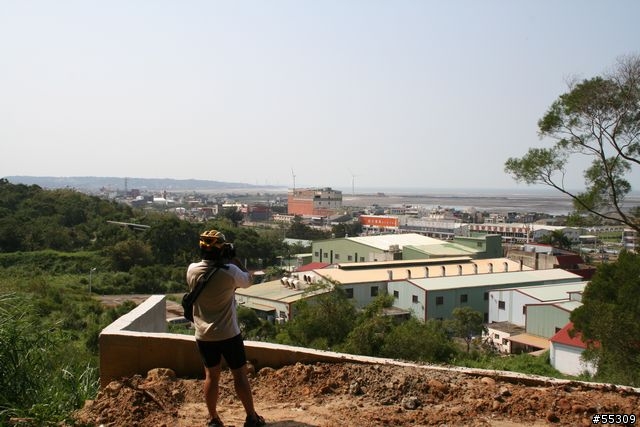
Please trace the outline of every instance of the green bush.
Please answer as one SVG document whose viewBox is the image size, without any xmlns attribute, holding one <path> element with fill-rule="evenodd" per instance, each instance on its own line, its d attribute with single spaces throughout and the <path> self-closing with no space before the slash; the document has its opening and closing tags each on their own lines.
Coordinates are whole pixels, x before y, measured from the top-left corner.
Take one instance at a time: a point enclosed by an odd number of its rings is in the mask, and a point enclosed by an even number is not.
<svg viewBox="0 0 640 427">
<path fill-rule="evenodd" d="M 95 397 L 98 387 L 98 375 L 97 368 L 91 365 L 85 351 L 76 344 L 63 329 L 48 324 L 38 315 L 32 299 L 16 294 L 1 294 L 0 302 L 0 425 L 6 425 L 10 417 L 20 417 L 33 419 L 34 423 L 41 424 L 45 422 L 62 421 L 74 410 L 80 407 L 85 400 Z"/>
<path fill-rule="evenodd" d="M 467 357 L 463 356 L 459 359 L 454 360 L 454 365 L 484 369 L 508 371 L 518 372 L 526 374 L 545 376 L 559 378 L 567 378 L 567 376 L 562 374 L 550 365 L 549 350 L 538 356 L 528 354 L 510 355 L 506 356 L 485 354 L 478 357 L 471 356 Z"/>
</svg>

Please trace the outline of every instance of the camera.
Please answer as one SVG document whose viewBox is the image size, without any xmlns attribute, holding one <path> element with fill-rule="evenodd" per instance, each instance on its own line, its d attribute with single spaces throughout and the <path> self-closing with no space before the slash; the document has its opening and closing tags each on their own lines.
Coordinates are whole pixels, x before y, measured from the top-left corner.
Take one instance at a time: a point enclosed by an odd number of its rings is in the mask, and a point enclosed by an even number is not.
<svg viewBox="0 0 640 427">
<path fill-rule="evenodd" d="M 222 247 L 220 252 L 220 256 L 221 258 L 232 259 L 236 257 L 236 253 L 234 245 L 231 243 L 224 243 Z"/>
</svg>

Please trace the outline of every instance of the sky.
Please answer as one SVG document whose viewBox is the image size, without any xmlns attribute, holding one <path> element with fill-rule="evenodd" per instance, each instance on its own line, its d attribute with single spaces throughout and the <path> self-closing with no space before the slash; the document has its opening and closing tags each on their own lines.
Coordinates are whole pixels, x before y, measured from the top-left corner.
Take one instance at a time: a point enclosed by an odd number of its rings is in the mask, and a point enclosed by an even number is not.
<svg viewBox="0 0 640 427">
<path fill-rule="evenodd" d="M 503 171 L 509 157 L 522 157 L 531 147 L 549 147 L 552 141 L 539 139 L 536 124 L 573 78 L 590 78 L 608 72 L 620 56 L 640 53 L 639 0 L 434 1 L 426 0 L 227 0 L 103 0 L 0 0 L 0 176 L 91 176 L 194 179 L 289 187 L 330 187 L 357 191 L 362 188 L 523 188 Z M 581 164 L 571 168 L 566 184 L 571 188 L 582 188 Z M 632 186 L 638 189 L 640 178 L 632 177 Z"/>
</svg>

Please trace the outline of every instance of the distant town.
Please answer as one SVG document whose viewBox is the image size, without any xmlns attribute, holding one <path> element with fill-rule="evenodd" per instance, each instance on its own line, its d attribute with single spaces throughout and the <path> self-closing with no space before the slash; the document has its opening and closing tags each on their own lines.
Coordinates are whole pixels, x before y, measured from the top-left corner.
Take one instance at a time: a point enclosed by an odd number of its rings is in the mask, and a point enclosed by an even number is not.
<svg viewBox="0 0 640 427">
<path fill-rule="evenodd" d="M 551 197 L 523 197 L 519 200 L 503 195 L 476 197 L 439 197 L 419 195 L 389 195 L 382 193 L 357 194 L 353 188 L 349 195 L 329 187 L 307 188 L 284 188 L 215 181 L 162 179 L 96 177 L 31 177 L 17 176 L 5 178 L 11 182 L 38 185 L 44 188 L 71 188 L 139 208 L 173 212 L 182 219 L 203 222 L 219 215 L 226 209 L 234 209 L 241 215 L 244 225 L 285 225 L 297 218 L 305 224 L 318 229 L 329 230 L 336 224 L 358 222 L 362 228 L 362 235 L 375 235 L 393 233 L 415 233 L 439 239 L 450 240 L 455 236 L 469 236 L 476 233 L 501 235 L 505 245 L 539 242 L 554 232 L 562 232 L 576 250 L 599 260 L 608 260 L 622 249 L 634 250 L 636 246 L 636 233 L 618 224 L 610 224 L 588 227 L 566 226 L 567 214 L 551 215 L 550 210 L 563 212 L 570 209 L 570 203 Z M 446 201 L 458 204 L 478 203 L 485 206 L 469 206 L 464 209 L 432 204 Z"/>
</svg>

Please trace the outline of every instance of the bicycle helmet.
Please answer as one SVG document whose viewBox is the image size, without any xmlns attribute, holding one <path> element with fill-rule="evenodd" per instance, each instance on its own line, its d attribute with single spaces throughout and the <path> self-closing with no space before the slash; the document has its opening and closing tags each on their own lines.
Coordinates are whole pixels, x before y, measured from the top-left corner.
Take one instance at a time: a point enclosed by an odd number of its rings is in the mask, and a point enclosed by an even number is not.
<svg viewBox="0 0 640 427">
<path fill-rule="evenodd" d="M 214 247 L 220 249 L 223 247 L 226 242 L 226 239 L 224 234 L 216 230 L 207 230 L 200 234 L 199 245 L 202 250 L 211 251 Z"/>
</svg>

